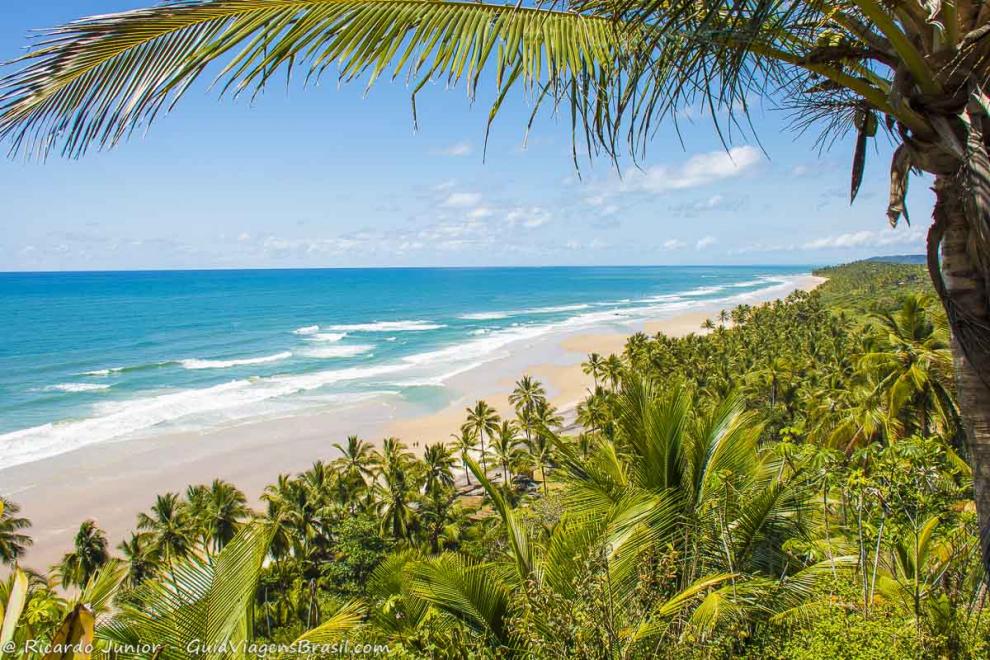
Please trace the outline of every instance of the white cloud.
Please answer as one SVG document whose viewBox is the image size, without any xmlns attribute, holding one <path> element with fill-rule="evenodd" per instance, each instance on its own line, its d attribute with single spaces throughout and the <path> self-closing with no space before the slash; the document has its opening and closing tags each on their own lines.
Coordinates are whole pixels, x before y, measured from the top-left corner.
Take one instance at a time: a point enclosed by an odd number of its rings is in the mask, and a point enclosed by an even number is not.
<svg viewBox="0 0 990 660">
<path fill-rule="evenodd" d="M 665 241 L 662 245 L 663 250 L 677 250 L 686 247 L 686 243 L 680 240 L 676 239 L 672 239 Z"/>
<path fill-rule="evenodd" d="M 473 147 L 471 143 L 467 141 L 461 141 L 435 151 L 436 154 L 451 157 L 461 157 L 470 155 L 473 151 Z"/>
<path fill-rule="evenodd" d="M 906 231 L 885 230 L 881 231 L 872 231 L 866 230 L 835 235 L 824 237 L 806 242 L 802 247 L 809 250 L 826 249 L 846 249 L 870 247 L 881 247 L 897 245 L 921 245 L 924 239 L 924 233 L 916 228 Z"/>
<path fill-rule="evenodd" d="M 491 208 L 480 206 L 473 209 L 468 213 L 468 217 L 474 219 L 479 219 L 492 216 L 494 212 Z"/>
<path fill-rule="evenodd" d="M 624 191 L 645 192 L 658 194 L 674 190 L 688 189 L 735 177 L 753 169 L 760 161 L 760 151 L 752 146 L 732 147 L 728 152 L 720 151 L 695 155 L 681 165 L 674 167 L 662 165 L 649 167 L 645 170 L 631 172 L 620 188 Z"/>
<path fill-rule="evenodd" d="M 506 214 L 505 218 L 509 225 L 514 227 L 519 226 L 530 229 L 542 226 L 551 220 L 551 215 L 549 211 L 540 207 L 535 206 L 531 207 L 517 207 L 509 210 Z"/>
<path fill-rule="evenodd" d="M 445 200 L 440 205 L 449 208 L 462 208 L 476 206 L 481 202 L 482 197 L 480 193 L 466 192 L 456 192 L 448 195 Z"/>
<path fill-rule="evenodd" d="M 251 236 L 250 234 L 246 232 L 242 232 L 238 237 L 237 239 L 239 242 L 243 242 L 251 240 Z"/>
<path fill-rule="evenodd" d="M 696 250 L 702 250 L 711 246 L 717 242 L 717 240 L 714 236 L 708 235 L 698 240 L 696 244 Z"/>
<path fill-rule="evenodd" d="M 687 217 L 694 217 L 710 211 L 721 211 L 738 209 L 741 206 L 739 200 L 730 200 L 721 194 L 715 194 L 706 198 L 674 205 L 671 206 L 671 211 L 680 216 Z"/>
</svg>

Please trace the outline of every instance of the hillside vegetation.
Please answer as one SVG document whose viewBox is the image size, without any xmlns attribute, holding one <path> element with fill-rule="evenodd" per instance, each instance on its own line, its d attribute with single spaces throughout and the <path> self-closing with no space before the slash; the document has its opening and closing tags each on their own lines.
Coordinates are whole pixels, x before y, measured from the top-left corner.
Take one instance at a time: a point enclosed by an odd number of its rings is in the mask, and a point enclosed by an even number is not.
<svg viewBox="0 0 990 660">
<path fill-rule="evenodd" d="M 523 376 L 511 396 L 515 418 L 502 420 L 485 401 L 470 408 L 451 442 L 438 437 L 420 460 L 393 437 L 375 447 L 357 438 L 327 439 L 327 459 L 300 475 L 282 475 L 264 491 L 264 511 L 252 511 L 236 486 L 220 481 L 161 496 L 114 552 L 100 528 L 84 522 L 73 550 L 47 577 L 15 572 L 0 590 L 11 624 L 2 632 L 18 641 L 94 638 L 102 646 L 151 641 L 157 648 L 119 657 L 185 658 L 191 641 L 248 643 L 377 645 L 393 657 L 668 658 L 985 658 L 990 652 L 971 478 L 960 439 L 944 314 L 930 298 L 923 266 L 860 262 L 818 271 L 829 280 L 817 290 L 765 305 L 727 309 L 686 338 L 631 336 L 621 356 L 590 355 L 584 366 L 593 384 L 567 432 L 540 384 Z M 27 523 L 9 502 L 0 522 L 0 558 L 14 565 L 28 546 Z M 271 657 L 296 657 L 284 646 L 270 651 Z"/>
</svg>

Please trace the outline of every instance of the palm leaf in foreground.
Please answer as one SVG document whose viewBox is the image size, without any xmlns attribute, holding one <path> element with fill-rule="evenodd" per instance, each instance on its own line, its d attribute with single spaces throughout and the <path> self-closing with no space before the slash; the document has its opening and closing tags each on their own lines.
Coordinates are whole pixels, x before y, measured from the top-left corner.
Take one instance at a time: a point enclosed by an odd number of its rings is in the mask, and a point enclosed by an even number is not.
<svg viewBox="0 0 990 660">
<path fill-rule="evenodd" d="M 154 8 L 83 19 L 48 32 L 36 48 L 16 62 L 25 66 L 0 80 L 0 138 L 11 138 L 15 150 L 31 142 L 39 154 L 46 154 L 60 141 L 63 155 L 79 156 L 92 144 L 110 148 L 175 102 L 213 61 L 225 61 L 217 79 L 223 90 L 260 92 L 278 70 L 303 69 L 307 80 L 318 80 L 327 68 L 337 64 L 342 81 L 367 75 L 369 85 L 390 68 L 394 77 L 405 70 L 414 80 L 414 94 L 433 78 L 444 77 L 451 83 L 465 81 L 472 97 L 484 66 L 494 66 L 499 96 L 491 116 L 510 87 L 520 80 L 536 89 L 545 80 L 558 87 L 604 79 L 616 61 L 619 38 L 611 22 L 578 14 L 472 3 L 425 0 L 182 0 Z"/>
<path fill-rule="evenodd" d="M 207 651 L 199 657 L 227 657 L 222 654 L 208 651 L 250 640 L 251 607 L 263 564 L 273 533 L 273 526 L 253 522 L 245 526 L 209 564 L 198 558 L 190 558 L 175 566 L 168 577 L 144 582 L 130 595 L 118 614 L 97 630 L 98 636 L 108 641 L 139 647 L 142 642 L 152 640 L 161 647 L 161 658 L 187 658 L 191 644 L 198 644 Z"/>
</svg>

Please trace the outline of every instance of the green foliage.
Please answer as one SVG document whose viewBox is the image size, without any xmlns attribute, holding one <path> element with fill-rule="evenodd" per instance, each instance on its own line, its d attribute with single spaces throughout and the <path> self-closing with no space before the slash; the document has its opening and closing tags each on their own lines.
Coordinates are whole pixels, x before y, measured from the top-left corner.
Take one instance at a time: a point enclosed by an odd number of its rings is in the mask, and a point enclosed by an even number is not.
<svg viewBox="0 0 990 660">
<path fill-rule="evenodd" d="M 829 279 L 818 290 L 825 305 L 856 313 L 862 313 L 879 310 L 888 311 L 897 305 L 900 298 L 906 294 L 920 294 L 931 293 L 931 283 L 925 266 L 917 264 L 884 263 L 876 261 L 865 260 L 846 264 L 815 269 L 814 274 Z"/>
<path fill-rule="evenodd" d="M 61 600 L 43 580 L 29 582 L 13 638 L 55 638 L 60 629 L 86 635 L 85 607 L 94 611 L 98 639 L 118 641 L 153 638 L 174 646 L 192 638 L 281 642 L 348 639 L 388 645 L 393 657 L 546 657 L 783 658 L 986 657 L 989 629 L 970 472 L 958 441 L 958 418 L 944 361 L 945 333 L 940 311 L 921 293 L 905 290 L 903 265 L 863 263 L 832 269 L 822 290 L 755 307 L 743 306 L 721 313 L 699 334 L 680 338 L 632 336 L 621 356 L 591 356 L 585 368 L 598 383 L 575 413 L 581 428 L 576 438 L 562 435 L 563 416 L 547 402 L 543 386 L 524 376 L 510 396 L 516 419 L 501 419 L 485 401 L 471 407 L 454 447 L 427 445 L 418 459 L 398 439 L 386 438 L 377 449 L 354 436 L 335 446 L 341 456 L 294 476 L 284 475 L 264 491 L 265 512 L 248 511 L 238 490 L 222 481 L 163 496 L 137 520 L 140 531 L 118 547 L 128 562 L 109 561 L 101 531 L 84 525 L 71 563 L 92 575 L 77 599 Z M 858 311 L 841 308 L 851 286 L 863 297 Z M 24 590 L 11 584 L 0 596 Z"/>
<path fill-rule="evenodd" d="M 342 594 L 363 595 L 366 582 L 371 573 L 388 554 L 395 542 L 378 534 L 379 522 L 368 512 L 344 518 L 334 530 L 336 559 L 325 564 L 322 568 L 324 577 L 332 589 Z"/>
</svg>

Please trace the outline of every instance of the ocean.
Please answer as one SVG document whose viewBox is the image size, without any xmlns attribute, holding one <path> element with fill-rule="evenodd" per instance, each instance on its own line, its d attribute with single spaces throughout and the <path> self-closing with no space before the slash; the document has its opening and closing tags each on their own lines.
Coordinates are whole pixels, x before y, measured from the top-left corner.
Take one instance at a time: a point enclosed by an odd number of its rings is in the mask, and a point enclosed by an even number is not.
<svg viewBox="0 0 990 660">
<path fill-rule="evenodd" d="M 248 419 L 282 415 L 385 395 L 442 407 L 446 379 L 505 354 L 514 342 L 585 328 L 624 328 L 637 321 L 681 312 L 718 301 L 732 306 L 770 288 L 786 289 L 795 277 L 809 273 L 808 267 L 622 267 L 280 270 L 39 273 L 0 273 L 0 469 L 59 454 L 82 446 L 164 432 L 208 428 Z"/>
</svg>

